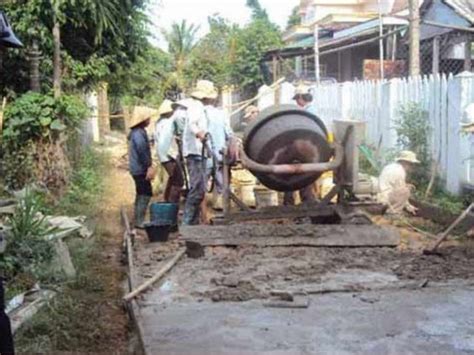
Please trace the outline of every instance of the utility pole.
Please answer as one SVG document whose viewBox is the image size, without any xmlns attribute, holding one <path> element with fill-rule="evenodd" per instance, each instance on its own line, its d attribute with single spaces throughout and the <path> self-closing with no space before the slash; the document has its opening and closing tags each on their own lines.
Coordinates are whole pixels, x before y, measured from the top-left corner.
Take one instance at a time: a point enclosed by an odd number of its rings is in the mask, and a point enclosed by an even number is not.
<svg viewBox="0 0 474 355">
<path fill-rule="evenodd" d="M 415 76 L 420 74 L 420 29 L 419 6 L 419 0 L 409 0 L 410 21 L 409 32 L 409 72 L 410 76 Z"/>
<path fill-rule="evenodd" d="M 384 40 L 382 36 L 383 36 L 383 21 L 381 5 L 381 0 L 377 0 L 378 4 L 379 26 L 379 35 L 380 39 L 379 41 L 380 71 L 380 79 L 383 80 L 385 75 L 384 74 Z"/>
<path fill-rule="evenodd" d="M 315 72 L 316 82 L 319 83 L 320 81 L 320 64 L 319 45 L 319 26 L 320 25 L 316 24 L 314 30 L 314 43 L 315 63 Z"/>
</svg>

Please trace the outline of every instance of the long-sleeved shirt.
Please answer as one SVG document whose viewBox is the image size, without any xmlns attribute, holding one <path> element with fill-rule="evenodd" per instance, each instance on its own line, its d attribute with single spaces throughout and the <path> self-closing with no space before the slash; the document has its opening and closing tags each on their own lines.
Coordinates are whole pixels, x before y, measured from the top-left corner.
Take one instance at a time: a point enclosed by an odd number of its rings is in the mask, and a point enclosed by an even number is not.
<svg viewBox="0 0 474 355">
<path fill-rule="evenodd" d="M 196 136 L 198 132 L 202 131 L 206 133 L 208 130 L 208 121 L 204 107 L 204 105 L 198 100 L 194 99 L 190 99 L 188 103 L 187 118 L 184 128 L 183 137 L 183 155 L 186 157 L 190 155 L 202 155 L 202 143 Z"/>
<path fill-rule="evenodd" d="M 221 152 L 226 146 L 227 140 L 234 134 L 230 125 L 230 118 L 225 113 L 222 109 L 217 108 L 211 105 L 205 107 L 206 114 L 208 121 L 208 132 L 210 133 L 212 140 L 212 147 L 216 155 L 220 158 L 222 158 Z"/>
<path fill-rule="evenodd" d="M 151 151 L 149 141 L 146 130 L 143 128 L 133 128 L 130 133 L 129 138 L 129 145 L 128 149 L 129 161 L 129 170 L 132 175 L 146 175 L 148 168 L 151 167 L 152 163 Z"/>
<path fill-rule="evenodd" d="M 163 118 L 157 121 L 155 128 L 154 136 L 156 149 L 156 153 L 158 158 L 161 163 L 165 163 L 177 157 L 178 151 L 176 143 L 174 139 L 176 135 L 176 124 L 173 116 L 170 118 Z"/>
<path fill-rule="evenodd" d="M 184 129 L 187 119 L 188 114 L 187 113 L 187 109 L 179 108 L 177 108 L 174 113 L 172 117 L 175 123 L 175 130 L 176 135 L 181 137 L 183 135 Z"/>
<path fill-rule="evenodd" d="M 399 162 L 394 162 L 384 167 L 380 175 L 378 182 L 379 189 L 378 200 L 379 202 L 387 205 L 392 209 L 396 211 L 411 206 L 409 202 L 410 190 L 406 182 L 406 172 L 403 166 Z"/>
</svg>

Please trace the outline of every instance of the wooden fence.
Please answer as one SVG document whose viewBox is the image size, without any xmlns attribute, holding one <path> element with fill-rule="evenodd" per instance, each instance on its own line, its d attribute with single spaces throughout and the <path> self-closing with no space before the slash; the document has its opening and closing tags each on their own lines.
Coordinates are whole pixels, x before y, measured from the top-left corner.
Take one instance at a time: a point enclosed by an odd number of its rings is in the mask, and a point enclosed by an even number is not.
<svg viewBox="0 0 474 355">
<path fill-rule="evenodd" d="M 418 103 L 427 113 L 432 128 L 431 143 L 432 157 L 438 160 L 441 176 L 445 180 L 447 190 L 455 194 L 459 194 L 463 185 L 474 186 L 474 135 L 463 133 L 461 127 L 462 123 L 467 121 L 465 108 L 474 101 L 474 73 L 462 73 L 457 76 L 436 75 L 398 79 L 387 81 L 363 81 L 314 86 L 313 91 L 315 112 L 330 128 L 334 119 L 351 119 L 367 122 L 366 139 L 367 143 L 386 149 L 396 148 L 397 137 L 394 128 L 395 121 L 399 118 L 399 108 L 410 102 Z M 290 103 L 295 88 L 286 82 L 280 90 L 280 103 Z M 264 97 L 259 104 L 260 109 L 270 105 L 274 102 L 270 97 Z"/>
</svg>

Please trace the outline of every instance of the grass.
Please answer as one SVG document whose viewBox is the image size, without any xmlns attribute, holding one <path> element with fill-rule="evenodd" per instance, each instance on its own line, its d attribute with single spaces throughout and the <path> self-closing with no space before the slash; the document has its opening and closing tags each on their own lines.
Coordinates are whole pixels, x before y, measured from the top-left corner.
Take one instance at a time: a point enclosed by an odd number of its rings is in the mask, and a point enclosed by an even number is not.
<svg viewBox="0 0 474 355">
<path fill-rule="evenodd" d="M 58 292 L 56 297 L 16 334 L 15 341 L 18 352 L 37 353 L 65 351 L 98 352 L 96 351 L 108 352 L 110 344 L 123 340 L 127 335 L 122 333 L 126 326 L 119 326 L 125 321 L 121 318 L 113 319 L 114 314 L 121 314 L 120 293 L 116 286 L 122 275 L 114 263 L 103 260 L 110 256 L 104 255 L 108 248 L 106 231 L 99 225 L 95 232 L 94 238 L 86 241 L 74 237 L 67 242 L 77 273 L 76 278 L 61 284 L 55 288 Z M 90 149 L 83 156 L 73 174 L 67 192 L 61 200 L 53 204 L 46 196 L 42 202 L 51 212 L 63 215 L 84 215 L 93 220 L 97 217 L 103 193 L 104 177 L 108 167 L 107 157 Z"/>
</svg>

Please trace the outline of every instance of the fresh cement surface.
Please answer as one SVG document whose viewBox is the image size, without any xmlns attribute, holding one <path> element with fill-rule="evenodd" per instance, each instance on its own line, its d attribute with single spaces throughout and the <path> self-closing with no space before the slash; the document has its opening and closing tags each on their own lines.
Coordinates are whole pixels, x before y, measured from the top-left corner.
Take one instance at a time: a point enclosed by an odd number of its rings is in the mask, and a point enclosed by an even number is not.
<svg viewBox="0 0 474 355">
<path fill-rule="evenodd" d="M 170 293 L 170 285 L 165 283 L 161 289 L 148 294 L 142 302 L 141 315 L 145 331 L 144 339 L 147 352 L 151 354 L 260 353 L 285 354 L 326 353 L 419 354 L 474 353 L 474 314 L 472 306 L 474 286 L 432 287 L 416 290 L 392 290 L 357 293 L 336 293 L 308 296 L 310 303 L 308 308 L 300 309 L 266 308 L 261 300 L 244 302 L 174 301 L 165 296 Z"/>
<path fill-rule="evenodd" d="M 440 255 L 422 255 L 418 247 L 426 242 L 411 238 L 398 248 L 332 248 L 282 247 L 264 248 L 245 246 L 234 248 L 215 247 L 206 249 L 204 257 L 197 259 L 183 258 L 161 282 L 138 298 L 144 342 L 148 354 L 238 354 L 257 353 L 296 354 L 328 353 L 419 354 L 474 353 L 474 315 L 472 304 L 474 293 L 474 247 L 468 243 L 443 247 Z M 142 281 L 150 278 L 183 245 L 178 238 L 167 243 L 151 245 L 139 240 L 136 246 L 138 278 Z M 275 291 L 284 291 L 296 295 L 294 302 L 286 302 L 284 306 L 309 305 L 305 308 L 268 308 L 269 303 L 283 302 L 274 295 Z"/>
</svg>

